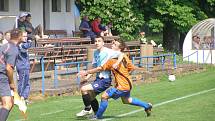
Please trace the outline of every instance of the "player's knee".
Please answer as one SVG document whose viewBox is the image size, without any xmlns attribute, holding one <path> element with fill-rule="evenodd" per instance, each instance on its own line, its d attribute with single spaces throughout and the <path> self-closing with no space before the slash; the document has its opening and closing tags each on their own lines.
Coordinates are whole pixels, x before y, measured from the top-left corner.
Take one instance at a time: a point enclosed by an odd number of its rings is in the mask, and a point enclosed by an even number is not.
<svg viewBox="0 0 215 121">
<path fill-rule="evenodd" d="M 123 98 L 122 100 L 123 104 L 130 104 L 132 100 L 131 98 Z"/>
<path fill-rule="evenodd" d="M 86 89 L 83 85 L 80 90 L 81 90 L 81 93 L 85 93 L 86 91 Z"/>
<path fill-rule="evenodd" d="M 9 110 L 12 109 L 13 105 L 14 104 L 12 100 L 2 100 L 2 107 L 3 107 Z"/>
<path fill-rule="evenodd" d="M 123 104 L 129 104 L 128 100 L 122 100 Z"/>
<path fill-rule="evenodd" d="M 107 100 L 109 97 L 107 93 L 103 93 L 101 97 L 103 99 Z"/>
</svg>

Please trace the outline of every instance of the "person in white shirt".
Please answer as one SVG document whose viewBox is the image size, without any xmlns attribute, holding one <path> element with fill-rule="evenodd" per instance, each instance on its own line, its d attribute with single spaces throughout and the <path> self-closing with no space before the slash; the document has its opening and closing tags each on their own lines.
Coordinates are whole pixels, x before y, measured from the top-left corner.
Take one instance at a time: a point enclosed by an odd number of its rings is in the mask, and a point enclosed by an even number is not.
<svg viewBox="0 0 215 121">
<path fill-rule="evenodd" d="M 4 37 L 4 41 L 3 39 L 2 44 L 4 44 L 8 43 L 9 39 L 10 41 L 11 35 L 9 31 L 7 31 L 6 33 L 5 31 Z"/>
</svg>

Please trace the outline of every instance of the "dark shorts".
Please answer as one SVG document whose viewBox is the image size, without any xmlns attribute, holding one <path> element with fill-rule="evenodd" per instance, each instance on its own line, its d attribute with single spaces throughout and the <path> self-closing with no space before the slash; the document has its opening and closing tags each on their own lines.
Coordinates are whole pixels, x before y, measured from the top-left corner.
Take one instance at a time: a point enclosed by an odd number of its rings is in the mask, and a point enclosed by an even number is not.
<svg viewBox="0 0 215 121">
<path fill-rule="evenodd" d="M 116 100 L 117 99 L 120 97 L 124 97 L 129 98 L 130 96 L 130 91 L 122 91 L 115 88 L 111 88 L 106 91 L 106 92 L 110 98 L 112 98 Z"/>
<path fill-rule="evenodd" d="M 111 78 L 105 78 L 107 79 L 103 78 L 95 78 L 97 79 L 93 81 L 95 82 L 91 83 L 91 84 L 93 88 L 95 93 L 98 94 L 99 94 L 107 89 L 111 86 L 111 80 L 112 82 Z"/>
<path fill-rule="evenodd" d="M 9 84 L 9 82 L 7 78 L 0 78 L 0 94 L 1 98 L 3 96 L 11 96 L 11 90 Z"/>
</svg>

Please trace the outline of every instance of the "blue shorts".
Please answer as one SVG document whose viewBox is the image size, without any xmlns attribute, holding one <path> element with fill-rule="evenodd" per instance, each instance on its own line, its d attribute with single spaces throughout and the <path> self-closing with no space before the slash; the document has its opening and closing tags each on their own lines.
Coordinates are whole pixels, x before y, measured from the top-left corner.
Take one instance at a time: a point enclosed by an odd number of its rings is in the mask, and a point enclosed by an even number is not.
<svg viewBox="0 0 215 121">
<path fill-rule="evenodd" d="M 117 99 L 120 97 L 124 97 L 129 98 L 130 96 L 130 91 L 122 91 L 115 88 L 111 88 L 106 91 L 106 92 L 110 98 L 112 98 L 116 100 Z"/>
<path fill-rule="evenodd" d="M 111 78 L 96 78 L 96 80 L 92 83 L 91 84 L 93 88 L 95 93 L 98 94 L 99 94 L 107 89 L 111 86 L 111 80 L 112 82 Z"/>
<path fill-rule="evenodd" d="M 9 84 L 9 82 L 7 78 L 0 78 L 0 97 L 5 96 L 11 96 L 11 90 Z"/>
</svg>

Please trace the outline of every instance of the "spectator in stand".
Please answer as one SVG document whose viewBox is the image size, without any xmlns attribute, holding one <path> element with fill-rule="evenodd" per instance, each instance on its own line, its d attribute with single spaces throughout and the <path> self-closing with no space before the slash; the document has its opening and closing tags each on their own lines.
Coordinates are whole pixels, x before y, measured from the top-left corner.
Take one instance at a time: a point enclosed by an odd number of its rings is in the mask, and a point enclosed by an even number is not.
<svg viewBox="0 0 215 121">
<path fill-rule="evenodd" d="M 17 19 L 17 24 L 16 28 L 21 29 L 19 30 L 25 31 L 25 27 L 26 29 L 25 25 L 25 21 L 26 19 L 27 13 L 21 13 L 19 16 L 18 21 Z"/>
<path fill-rule="evenodd" d="M 197 49 L 197 50 L 201 48 L 200 45 L 200 37 L 198 35 L 194 35 L 192 38 L 192 49 Z"/>
<path fill-rule="evenodd" d="M 84 16 L 79 27 L 79 28 L 83 33 L 84 37 L 90 37 L 92 41 L 92 44 L 94 44 L 96 35 L 95 34 L 92 30 L 91 26 L 89 22 L 88 16 Z"/>
<path fill-rule="evenodd" d="M 101 33 L 104 31 L 106 31 L 105 26 L 104 28 L 101 24 L 101 18 L 100 17 L 96 17 L 93 21 L 91 25 L 92 27 L 93 32 L 97 35 L 99 36 L 103 35 Z"/>
<path fill-rule="evenodd" d="M 27 32 L 28 36 L 28 40 L 36 39 L 41 38 L 43 38 L 44 34 L 42 26 L 39 24 L 35 29 L 33 26 L 31 22 L 31 18 L 32 20 L 31 15 L 29 12 L 27 15 L 24 23 L 25 27 L 25 31 Z"/>
<path fill-rule="evenodd" d="M 8 43 L 9 39 L 10 41 L 11 35 L 9 31 L 7 31 L 6 33 L 5 31 L 4 37 L 4 41 L 3 39 L 2 44 L 4 44 Z"/>
<path fill-rule="evenodd" d="M 102 36 L 113 36 L 111 30 L 112 26 L 112 22 L 109 22 L 105 28 L 107 30 L 103 32 L 104 35 Z"/>
<path fill-rule="evenodd" d="M 0 31 L 0 47 L 2 45 L 3 37 L 3 32 Z"/>
</svg>

